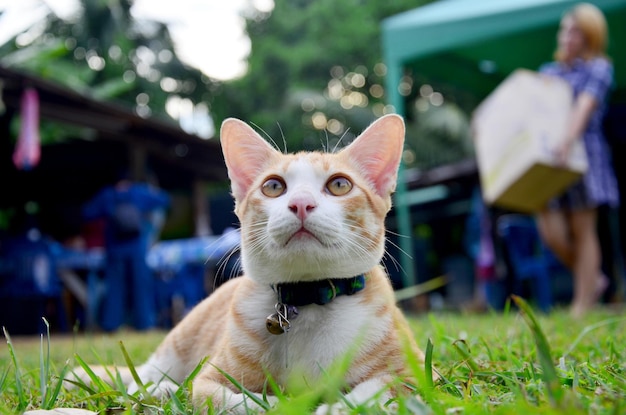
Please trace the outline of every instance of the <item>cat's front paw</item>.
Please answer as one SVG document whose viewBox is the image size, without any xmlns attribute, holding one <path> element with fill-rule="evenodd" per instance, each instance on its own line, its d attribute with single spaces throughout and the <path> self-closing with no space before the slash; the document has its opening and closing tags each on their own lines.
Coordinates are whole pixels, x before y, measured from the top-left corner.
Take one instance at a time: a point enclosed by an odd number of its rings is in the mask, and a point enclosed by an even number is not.
<svg viewBox="0 0 626 415">
<path fill-rule="evenodd" d="M 265 414 L 266 410 L 265 407 L 260 406 L 253 400 L 242 394 L 236 394 L 237 398 L 235 399 L 231 399 L 224 407 L 226 413 L 236 415 L 245 415 L 251 412 L 255 414 Z M 274 396 L 268 395 L 264 396 L 260 394 L 255 394 L 257 398 L 264 400 L 268 404 L 270 408 L 274 407 L 278 402 L 278 398 Z"/>
<path fill-rule="evenodd" d="M 178 389 L 178 385 L 171 381 L 166 379 L 164 379 L 159 382 L 154 384 L 147 385 L 146 389 L 149 394 L 154 397 L 159 398 L 169 397 L 175 394 Z M 127 392 L 131 395 L 136 393 L 139 389 L 138 384 L 134 381 L 127 387 Z"/>
<path fill-rule="evenodd" d="M 317 408 L 315 415 L 340 415 L 352 413 L 352 408 L 358 406 L 362 406 L 370 408 L 381 408 L 381 412 L 386 412 L 383 408 L 393 397 L 386 385 L 390 383 L 389 378 L 384 376 L 373 378 L 359 384 L 349 393 L 343 396 L 338 402 L 331 404 L 323 404 Z"/>
</svg>

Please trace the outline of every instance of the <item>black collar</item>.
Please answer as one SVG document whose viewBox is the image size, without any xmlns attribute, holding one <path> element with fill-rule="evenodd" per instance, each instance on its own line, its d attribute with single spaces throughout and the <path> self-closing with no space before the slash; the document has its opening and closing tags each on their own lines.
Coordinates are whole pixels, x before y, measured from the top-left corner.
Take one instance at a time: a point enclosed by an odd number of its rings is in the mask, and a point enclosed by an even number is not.
<svg viewBox="0 0 626 415">
<path fill-rule="evenodd" d="M 278 301 L 283 304 L 297 306 L 303 306 L 313 304 L 324 305 L 329 303 L 336 297 L 340 295 L 352 295 L 365 288 L 365 276 L 363 274 L 350 278 L 342 278 L 328 279 L 309 282 L 283 283 L 274 285 L 273 288 L 278 294 Z"/>
</svg>

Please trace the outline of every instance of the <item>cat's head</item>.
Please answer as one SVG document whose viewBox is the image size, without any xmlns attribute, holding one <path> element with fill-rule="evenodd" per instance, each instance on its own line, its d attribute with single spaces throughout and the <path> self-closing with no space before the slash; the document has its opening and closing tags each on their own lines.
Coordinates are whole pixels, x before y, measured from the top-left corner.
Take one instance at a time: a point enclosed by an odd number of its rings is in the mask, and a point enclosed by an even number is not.
<svg viewBox="0 0 626 415">
<path fill-rule="evenodd" d="M 243 269 L 248 276 L 262 283 L 278 283 L 350 277 L 369 271 L 379 263 L 384 253 L 385 236 L 384 219 L 391 206 L 391 194 L 395 189 L 398 169 L 403 148 L 405 128 L 402 118 L 396 115 L 388 115 L 380 118 L 371 125 L 351 144 L 336 153 L 316 152 L 302 152 L 294 154 L 284 154 L 276 150 L 243 121 L 231 118 L 224 121 L 221 128 L 221 142 L 235 201 L 235 211 L 241 223 Z"/>
</svg>

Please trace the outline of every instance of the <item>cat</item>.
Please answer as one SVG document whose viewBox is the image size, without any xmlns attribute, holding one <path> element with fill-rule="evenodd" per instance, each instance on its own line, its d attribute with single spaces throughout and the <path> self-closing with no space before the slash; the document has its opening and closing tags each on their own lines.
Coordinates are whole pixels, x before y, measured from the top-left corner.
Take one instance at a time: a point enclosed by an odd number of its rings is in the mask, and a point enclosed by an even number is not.
<svg viewBox="0 0 626 415">
<path fill-rule="evenodd" d="M 395 299 L 390 281 L 380 264 L 385 251 L 385 217 L 391 207 L 391 196 L 395 188 L 405 135 L 404 121 L 400 116 L 390 114 L 377 119 L 353 142 L 338 152 L 304 152 L 285 154 L 273 148 L 245 122 L 232 118 L 226 119 L 221 126 L 220 139 L 235 202 L 235 212 L 241 223 L 241 259 L 244 275 L 225 282 L 175 326 L 148 360 L 136 370 L 144 384 L 151 382 L 153 395 L 171 394 L 206 356 L 208 361 L 193 381 L 192 403 L 199 409 L 208 405 L 235 413 L 245 413 L 246 407 L 260 409 L 222 374 L 227 373 L 249 390 L 263 397 L 269 375 L 278 385 L 286 386 L 294 372 L 310 384 L 322 380 L 327 367 L 350 352 L 355 352 L 345 376 L 346 396 L 337 403 L 326 403 L 317 407 L 316 414 L 339 413 L 350 404 L 382 405 L 407 387 L 389 387 L 399 378 L 415 382 L 407 368 L 406 355 L 411 352 L 419 362 L 424 358 Z M 127 369 L 118 369 L 131 394 L 138 389 Z M 105 377 L 105 369 L 97 366 L 93 371 Z M 275 404 L 276 398 L 268 395 L 264 398 Z"/>
</svg>

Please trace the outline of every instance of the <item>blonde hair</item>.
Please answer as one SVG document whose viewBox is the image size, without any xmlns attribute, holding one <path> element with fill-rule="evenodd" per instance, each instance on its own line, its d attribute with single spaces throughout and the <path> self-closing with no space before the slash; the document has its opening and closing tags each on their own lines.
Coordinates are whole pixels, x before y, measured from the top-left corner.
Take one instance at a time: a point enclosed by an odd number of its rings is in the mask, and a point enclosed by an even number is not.
<svg viewBox="0 0 626 415">
<path fill-rule="evenodd" d="M 601 10 L 597 7 L 589 3 L 579 3 L 564 14 L 563 19 L 570 17 L 573 18 L 583 35 L 585 40 L 585 48 L 582 53 L 582 57 L 587 60 L 597 57 L 606 57 L 606 53 L 608 33 L 608 29 L 605 17 Z M 555 53 L 555 58 L 560 61 L 563 59 L 562 54 L 558 49 Z"/>
</svg>

